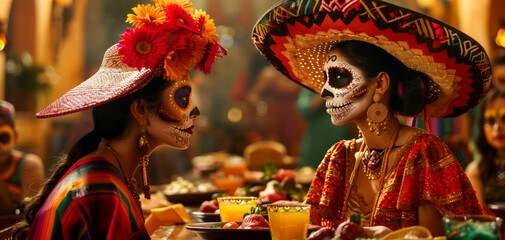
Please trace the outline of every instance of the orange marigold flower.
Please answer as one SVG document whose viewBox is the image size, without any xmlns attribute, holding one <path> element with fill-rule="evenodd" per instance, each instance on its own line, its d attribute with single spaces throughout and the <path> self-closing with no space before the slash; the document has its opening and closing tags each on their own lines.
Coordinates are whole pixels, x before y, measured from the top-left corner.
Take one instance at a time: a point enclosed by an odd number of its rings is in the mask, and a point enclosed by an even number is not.
<svg viewBox="0 0 505 240">
<path fill-rule="evenodd" d="M 191 39 L 189 40 L 188 45 L 188 49 L 191 49 L 192 58 L 191 62 L 193 63 L 197 63 L 201 61 L 202 60 L 207 49 L 207 41 L 203 38 L 197 35 L 193 35 Z"/>
<path fill-rule="evenodd" d="M 192 3 L 188 2 L 188 0 L 152 0 L 154 3 L 164 11 L 165 11 L 167 6 L 171 4 L 177 4 L 181 6 L 184 10 L 184 11 L 189 12 L 193 11 L 195 7 Z"/>
<path fill-rule="evenodd" d="M 165 59 L 164 64 L 165 74 L 165 78 L 172 80 L 176 80 L 181 78 L 187 74 L 187 72 L 192 70 L 191 59 L 191 55 L 189 52 L 181 50 L 173 50 L 168 53 Z"/>
<path fill-rule="evenodd" d="M 194 17 L 200 30 L 201 30 L 202 37 L 209 43 L 213 44 L 218 42 L 218 36 L 216 33 L 216 28 L 213 19 L 210 19 L 210 17 L 206 12 L 201 10 L 197 10 L 195 13 Z"/>
<path fill-rule="evenodd" d="M 150 4 L 144 5 L 138 4 L 138 6 L 131 9 L 133 10 L 135 14 L 129 14 L 128 13 L 126 22 L 134 25 L 137 27 L 141 27 L 145 24 L 154 24 L 155 26 L 160 25 L 164 22 L 166 17 L 159 7 L 158 9 L 157 7 Z"/>
</svg>

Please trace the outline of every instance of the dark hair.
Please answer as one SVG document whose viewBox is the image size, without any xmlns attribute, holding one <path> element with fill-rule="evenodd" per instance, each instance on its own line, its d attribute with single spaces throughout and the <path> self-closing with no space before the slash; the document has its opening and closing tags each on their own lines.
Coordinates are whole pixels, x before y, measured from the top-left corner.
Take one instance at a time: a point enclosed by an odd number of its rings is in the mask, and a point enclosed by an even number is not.
<svg viewBox="0 0 505 240">
<path fill-rule="evenodd" d="M 390 102 L 390 106 L 392 111 L 404 116 L 412 116 L 416 115 L 422 111 L 426 104 L 434 102 L 437 98 L 431 90 L 436 86 L 427 74 L 409 68 L 396 58 L 383 49 L 375 45 L 363 41 L 351 40 L 341 42 L 335 45 L 332 49 L 336 49 L 345 56 L 348 61 L 353 65 L 361 69 L 367 78 L 371 78 L 376 76 L 381 72 L 386 72 L 389 76 L 391 81 Z M 400 84 L 402 89 L 403 93 L 399 96 L 398 90 Z"/>
<path fill-rule="evenodd" d="M 33 221 L 40 208 L 52 190 L 60 180 L 61 178 L 75 162 L 84 156 L 96 150 L 103 138 L 108 140 L 117 136 L 127 130 L 130 118 L 130 107 L 133 102 L 138 99 L 145 99 L 149 104 L 149 108 L 158 108 L 162 104 L 161 92 L 171 84 L 171 81 L 167 81 L 160 77 L 153 79 L 143 88 L 135 92 L 97 107 L 93 108 L 93 113 L 94 129 L 81 138 L 70 150 L 65 156 L 60 159 L 52 175 L 46 182 L 41 190 L 31 201 L 24 212 L 24 218 L 21 222 L 17 223 L 13 230 L 13 235 L 14 239 L 26 239 L 30 228 Z"/>
<path fill-rule="evenodd" d="M 479 105 L 478 126 L 478 134 L 476 138 L 476 143 L 477 149 L 480 154 L 480 162 L 478 163 L 478 167 L 480 175 L 480 179 L 484 185 L 495 179 L 496 175 L 496 166 L 494 165 L 494 161 L 497 156 L 497 150 L 489 144 L 486 138 L 484 128 L 484 113 L 489 103 L 493 101 L 498 98 L 505 98 L 505 91 L 501 91 L 497 89 L 490 89 L 487 95 L 484 99 Z"/>
</svg>

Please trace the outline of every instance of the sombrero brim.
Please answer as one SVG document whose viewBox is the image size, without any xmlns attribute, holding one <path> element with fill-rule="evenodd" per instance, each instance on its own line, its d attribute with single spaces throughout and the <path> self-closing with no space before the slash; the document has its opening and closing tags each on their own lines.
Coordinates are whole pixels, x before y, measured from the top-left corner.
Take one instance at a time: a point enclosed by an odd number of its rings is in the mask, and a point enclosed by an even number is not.
<svg viewBox="0 0 505 240">
<path fill-rule="evenodd" d="M 273 7 L 259 20 L 253 31 L 253 38 L 258 49 L 274 67 L 292 80 L 318 93 L 324 84 L 322 71 L 325 57 L 332 46 L 341 41 L 350 40 L 360 40 L 374 44 L 384 49 L 411 68 L 425 73 L 433 79 L 440 89 L 437 100 L 425 107 L 426 115 L 433 118 L 454 117 L 462 114 L 478 104 L 489 89 L 491 73 L 490 61 L 484 49 L 479 43 L 460 31 L 425 15 L 388 3 L 376 0 L 319 1 L 309 0 L 296 1 L 284 0 Z M 426 116 L 422 111 L 418 116 Z"/>
<path fill-rule="evenodd" d="M 66 93 L 43 110 L 36 114 L 36 118 L 46 118 L 64 115 L 95 107 L 122 97 L 135 91 L 143 87 L 156 75 L 162 76 L 162 69 L 157 68 L 151 69 L 144 68 L 139 71 L 135 68 L 131 68 L 121 62 L 122 56 L 118 54 L 118 45 L 116 44 L 108 49 L 105 54 L 103 61 L 98 71 L 91 77 Z"/>
</svg>

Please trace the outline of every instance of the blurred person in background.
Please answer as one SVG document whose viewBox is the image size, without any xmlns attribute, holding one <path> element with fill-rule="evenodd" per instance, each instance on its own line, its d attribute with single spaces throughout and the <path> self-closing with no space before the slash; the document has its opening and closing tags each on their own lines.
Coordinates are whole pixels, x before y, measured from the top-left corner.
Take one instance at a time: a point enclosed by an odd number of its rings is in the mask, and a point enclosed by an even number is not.
<svg viewBox="0 0 505 240">
<path fill-rule="evenodd" d="M 246 101 L 257 108 L 263 105 L 267 112 L 263 116 L 267 121 L 266 125 L 260 129 L 262 140 L 274 140 L 283 144 L 286 148 L 289 155 L 298 156 L 300 149 L 300 144 L 306 125 L 296 108 L 296 103 L 298 95 L 300 91 L 300 87 L 286 80 L 286 77 L 271 66 L 267 65 L 261 69 L 251 88 L 246 94 Z"/>
<path fill-rule="evenodd" d="M 17 211 L 22 211 L 26 202 L 39 191 L 44 181 L 44 168 L 43 161 L 35 154 L 21 152 L 15 149 L 17 139 L 19 134 L 15 126 L 15 109 L 13 105 L 6 101 L 0 100 L 0 214 L 13 214 Z"/>
<path fill-rule="evenodd" d="M 192 90 L 188 72 L 194 68 L 209 73 L 215 61 L 226 55 L 226 50 L 219 45 L 215 25 L 206 12 L 194 9 L 194 5 L 186 1 L 171 2 L 154 0 L 154 5 L 139 4 L 131 10 L 136 14 L 128 14 L 127 21 L 135 26 L 121 35 L 122 40 L 106 50 L 100 69 L 91 77 L 65 94 L 36 115 L 39 118 L 56 117 L 92 108 L 93 120 L 93 129 L 85 135 L 60 159 L 59 164 L 40 192 L 27 206 L 23 220 L 16 225 L 13 231 L 15 239 L 150 239 L 140 204 L 140 196 L 142 191 L 146 199 L 150 199 L 149 172 L 149 156 L 154 150 L 163 145 L 178 149 L 188 149 L 194 126 L 193 120 L 199 116 L 199 110 L 193 103 L 191 96 Z M 139 168 L 142 182 L 140 191 L 134 176 Z"/>
<path fill-rule="evenodd" d="M 468 165 L 466 172 L 476 192 L 478 198 L 483 207 L 487 207 L 488 204 L 493 203 L 505 202 L 505 90 L 491 89 L 486 98 L 480 104 L 478 118 L 478 133 L 476 141 L 477 150 L 479 154 L 477 158 Z"/>
<path fill-rule="evenodd" d="M 505 88 L 505 51 L 503 48 L 493 59 L 492 63 L 493 73 L 492 87 L 496 88 L 504 92 Z"/>
<path fill-rule="evenodd" d="M 296 104 L 298 110 L 301 116 L 305 119 L 307 126 L 302 139 L 300 150 L 300 160 L 298 164 L 298 167 L 308 166 L 316 169 L 321 162 L 322 158 L 327 151 L 334 143 L 344 139 L 350 139 L 352 136 L 357 135 L 357 130 L 353 131 L 350 124 L 348 125 L 335 126 L 331 123 L 330 116 L 326 111 L 325 100 L 319 95 L 307 89 L 302 89 L 298 97 Z"/>
</svg>

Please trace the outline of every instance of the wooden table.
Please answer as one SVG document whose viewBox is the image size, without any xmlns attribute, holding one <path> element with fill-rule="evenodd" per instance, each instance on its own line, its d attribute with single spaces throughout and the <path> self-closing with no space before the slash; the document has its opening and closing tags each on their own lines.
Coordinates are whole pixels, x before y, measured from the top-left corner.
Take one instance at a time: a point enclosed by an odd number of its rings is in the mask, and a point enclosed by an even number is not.
<svg viewBox="0 0 505 240">
<path fill-rule="evenodd" d="M 194 219 L 190 219 L 192 220 L 189 223 L 185 224 L 180 224 L 168 226 L 162 226 L 158 229 L 155 231 L 151 237 L 152 240 L 176 240 L 174 239 L 180 240 L 178 239 L 187 240 L 200 240 L 201 238 L 195 233 L 187 229 L 186 230 L 186 225 L 189 224 L 193 223 L 197 223 L 198 221 Z"/>
</svg>

